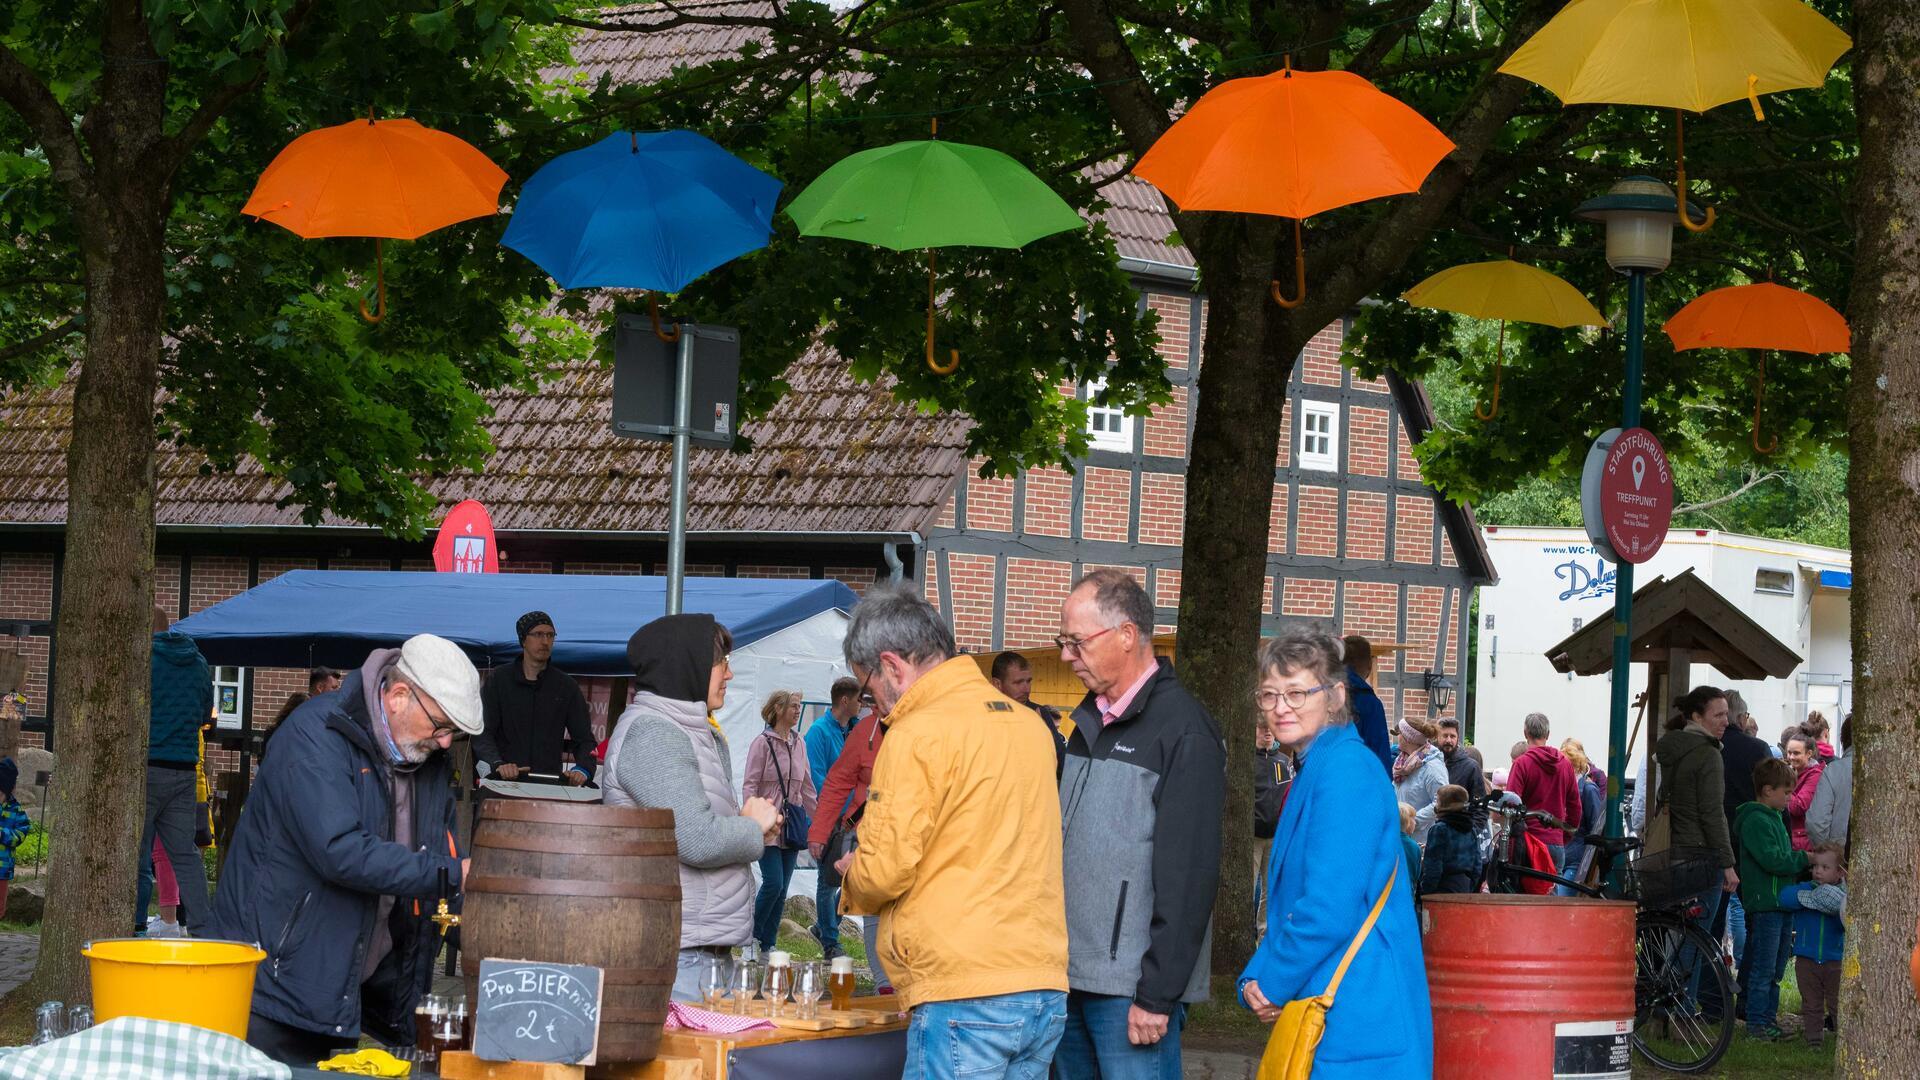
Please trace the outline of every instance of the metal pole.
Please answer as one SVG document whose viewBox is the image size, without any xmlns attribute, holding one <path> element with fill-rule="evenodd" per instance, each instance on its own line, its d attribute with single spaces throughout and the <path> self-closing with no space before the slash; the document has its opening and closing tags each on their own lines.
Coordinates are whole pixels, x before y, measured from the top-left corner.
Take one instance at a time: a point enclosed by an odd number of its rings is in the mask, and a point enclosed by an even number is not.
<svg viewBox="0 0 1920 1080">
<path fill-rule="evenodd" d="M 682 612 L 685 574 L 689 438 L 691 417 L 691 375 L 694 341 L 693 326 L 682 324 L 679 333 L 677 354 L 670 509 L 666 614 L 673 615 Z"/>
<path fill-rule="evenodd" d="M 1623 837 L 1622 797 L 1627 761 L 1628 718 L 1631 666 L 1631 644 L 1630 629 L 1634 583 L 1634 564 L 1623 560 L 1617 563 L 1613 644 L 1606 836 Z M 1623 430 L 1640 425 L 1646 278 L 1647 270 L 1635 269 L 1629 273 L 1629 299 L 1626 330 L 1626 357 L 1622 420 Z"/>
</svg>

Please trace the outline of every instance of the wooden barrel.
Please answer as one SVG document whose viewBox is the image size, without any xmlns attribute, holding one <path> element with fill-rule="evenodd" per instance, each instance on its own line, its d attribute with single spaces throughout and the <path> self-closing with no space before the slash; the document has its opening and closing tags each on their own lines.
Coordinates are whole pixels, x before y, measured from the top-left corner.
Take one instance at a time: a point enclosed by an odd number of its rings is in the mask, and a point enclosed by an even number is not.
<svg viewBox="0 0 1920 1080">
<path fill-rule="evenodd" d="M 681 919 L 679 872 L 672 811 L 493 797 L 481 803 L 462 909 L 462 963 L 470 1001 L 478 1004 L 477 978 L 482 958 L 593 965 L 605 969 L 598 1060 L 604 1062 L 648 1061 L 655 1057 L 676 971 Z"/>
</svg>

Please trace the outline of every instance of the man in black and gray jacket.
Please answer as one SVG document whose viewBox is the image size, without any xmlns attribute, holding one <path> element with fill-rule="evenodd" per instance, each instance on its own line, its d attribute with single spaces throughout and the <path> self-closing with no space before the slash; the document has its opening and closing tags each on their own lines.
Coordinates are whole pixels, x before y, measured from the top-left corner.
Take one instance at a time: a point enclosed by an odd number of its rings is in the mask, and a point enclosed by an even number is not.
<svg viewBox="0 0 1920 1080">
<path fill-rule="evenodd" d="M 1061 782 L 1070 981 L 1067 1025 L 1054 1059 L 1055 1075 L 1067 1080 L 1178 1077 L 1185 1006 L 1208 998 L 1211 911 L 1219 874 L 1221 816 L 1226 774 L 1225 744 L 1211 715 L 1181 686 L 1171 664 L 1153 656 L 1153 604 L 1132 575 L 1103 568 L 1080 578 L 1064 606 L 1059 648 L 1090 692 L 1075 712 Z"/>
</svg>

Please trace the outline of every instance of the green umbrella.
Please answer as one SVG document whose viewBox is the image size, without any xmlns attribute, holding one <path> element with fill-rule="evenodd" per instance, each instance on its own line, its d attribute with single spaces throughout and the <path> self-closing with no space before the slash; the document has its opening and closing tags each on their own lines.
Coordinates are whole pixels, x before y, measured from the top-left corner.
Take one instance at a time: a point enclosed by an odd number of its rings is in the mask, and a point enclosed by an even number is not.
<svg viewBox="0 0 1920 1080">
<path fill-rule="evenodd" d="M 946 366 L 934 361 L 935 248 L 947 246 L 1021 247 L 1043 236 L 1085 226 L 1085 222 L 1063 199 L 1016 160 L 999 151 L 972 145 L 930 140 L 902 142 L 856 153 L 832 165 L 785 208 L 803 235 L 853 240 L 899 251 L 928 248 L 927 363 L 937 373 L 950 374 L 959 363 L 956 350 Z"/>
</svg>

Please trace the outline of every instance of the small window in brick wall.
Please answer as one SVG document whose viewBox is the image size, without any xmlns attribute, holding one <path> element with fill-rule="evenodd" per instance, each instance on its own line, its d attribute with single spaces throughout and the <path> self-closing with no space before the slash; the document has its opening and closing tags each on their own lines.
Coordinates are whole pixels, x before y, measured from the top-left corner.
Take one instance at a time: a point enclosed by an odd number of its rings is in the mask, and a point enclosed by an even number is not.
<svg viewBox="0 0 1920 1080">
<path fill-rule="evenodd" d="M 1092 404 L 1093 400 L 1106 386 L 1103 378 L 1086 383 L 1086 399 L 1089 403 L 1087 429 L 1092 448 L 1127 453 L 1133 450 L 1133 419 L 1120 407 Z"/>
<path fill-rule="evenodd" d="M 1329 471 L 1338 471 L 1339 420 L 1339 405 L 1330 403 L 1306 401 L 1301 403 L 1297 453 L 1299 468 Z"/>
<path fill-rule="evenodd" d="M 235 666 L 220 666 L 213 669 L 216 725 L 221 730 L 241 730 L 244 721 L 242 704 L 247 690 L 246 669 Z"/>
</svg>

